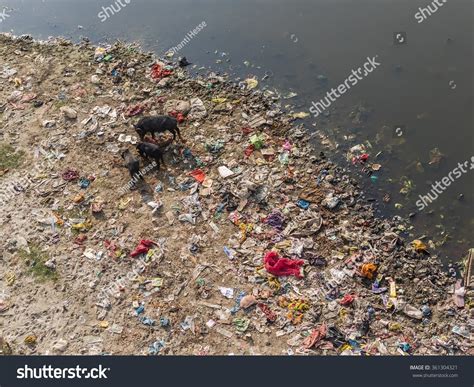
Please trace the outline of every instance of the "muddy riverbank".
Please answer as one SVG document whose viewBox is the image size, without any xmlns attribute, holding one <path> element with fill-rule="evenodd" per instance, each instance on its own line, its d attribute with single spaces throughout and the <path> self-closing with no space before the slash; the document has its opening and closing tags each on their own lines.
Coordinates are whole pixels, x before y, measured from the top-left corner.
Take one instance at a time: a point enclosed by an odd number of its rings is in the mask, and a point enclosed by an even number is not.
<svg viewBox="0 0 474 387">
<path fill-rule="evenodd" d="M 261 92 L 252 77 L 237 85 L 216 74 L 191 79 L 175 59 L 158 59 L 135 46 L 119 44 L 99 49 L 85 42 L 77 46 L 60 39 L 44 42 L 0 36 L 1 177 L 2 181 L 0 287 L 0 334 L 3 352 L 19 354 L 274 354 L 402 354 L 471 354 L 469 311 L 470 299 L 456 279 L 442 269 L 431 242 L 407 236 L 411 226 L 400 218 L 380 220 L 349 173 L 312 148 L 299 111 L 284 112 L 278 96 Z M 158 171 L 137 154 L 134 144 L 138 139 L 132 125 L 143 115 L 169 114 L 177 117 L 184 141 L 171 142 L 167 134 L 157 140 L 164 150 L 165 165 Z M 145 174 L 135 191 L 127 188 L 130 178 L 119 154 L 127 148 L 136 155 Z M 357 162 L 365 163 L 363 149 L 353 149 Z"/>
</svg>

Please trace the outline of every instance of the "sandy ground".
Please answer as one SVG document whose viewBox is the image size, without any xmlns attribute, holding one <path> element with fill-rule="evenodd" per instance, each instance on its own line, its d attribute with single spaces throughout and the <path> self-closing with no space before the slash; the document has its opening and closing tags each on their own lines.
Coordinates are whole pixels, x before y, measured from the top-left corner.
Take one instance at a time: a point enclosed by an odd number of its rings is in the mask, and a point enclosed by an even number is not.
<svg viewBox="0 0 474 387">
<path fill-rule="evenodd" d="M 0 286 L 0 335 L 14 354 L 272 354 L 458 354 L 471 352 L 468 308 L 458 308 L 452 301 L 453 280 L 443 273 L 436 257 L 425 253 L 403 240 L 405 222 L 374 219 L 370 204 L 363 202 L 356 184 L 344 172 L 310 148 L 303 128 L 281 112 L 279 106 L 256 90 L 226 83 L 218 77 L 191 79 L 174 64 L 171 75 L 158 82 L 150 78 L 150 67 L 156 59 L 127 45 L 110 48 L 111 60 L 95 61 L 95 48 L 86 44 L 75 46 L 62 41 L 46 44 L 0 37 L 0 141 L 23 153 L 19 166 L 0 171 L 2 180 Z M 146 174 L 138 189 L 124 193 L 120 190 L 130 179 L 119 152 L 127 148 L 137 155 L 133 145 L 118 140 L 120 134 L 135 136 L 132 125 L 143 115 L 164 114 L 170 100 L 190 101 L 193 97 L 204 101 L 207 117 L 189 114 L 180 126 L 185 142 L 175 141 L 165 149 L 166 166 Z M 273 248 L 283 256 L 304 259 L 304 278 L 272 276 L 263 269 L 263 256 Z M 362 265 L 374 262 L 381 287 L 389 287 L 391 277 L 396 285 L 396 297 L 387 290 L 379 294 L 372 292 L 373 281 L 361 274 Z M 268 306 L 276 315 L 276 321 L 270 322 L 257 304 L 231 313 L 240 292 L 254 296 L 254 301 Z M 147 258 L 129 256 L 143 238 L 157 243 Z M 277 208 L 284 216 L 286 230 L 278 230 L 262 221 Z M 245 156 L 251 135 L 263 135 L 265 147 Z M 62 174 L 70 168 L 91 182 L 87 188 L 81 188 L 78 180 L 66 181 Z M 328 281 L 339 277 L 336 294 L 326 298 Z M 207 177 L 201 185 L 189 173 L 199 167 Z M 145 108 L 141 115 L 127 117 L 130 108 L 137 105 Z M 4 189 L 24 180 L 29 183 L 9 194 Z M 288 166 L 278 158 L 291 143 Z M 341 201 L 334 209 L 326 204 L 331 193 Z M 223 179 L 218 170 L 223 165 L 235 173 Z M 309 209 L 300 209 L 296 204 L 302 197 L 312 204 Z M 417 318 L 408 317 L 405 304 L 413 305 Z M 90 222 L 88 230 L 76 231 L 74 225 Z M 355 295 L 355 301 L 342 305 L 344 295 Z M 464 336 L 453 332 L 453 327 L 464 327 Z M 154 213 L 149 201 L 163 204 Z M 333 327 L 340 331 L 341 342 L 336 342 Z M 431 312 L 418 318 L 424 304 Z M 292 302 L 301 307 L 290 315 Z M 233 289 L 226 298 L 221 287 Z M 368 333 L 361 328 L 366 320 L 370 326 Z M 286 229 L 294 221 L 296 232 Z M 194 225 L 185 219 L 188 215 L 195 219 Z M 329 330 L 318 339 L 318 330 Z M 326 265 L 313 264 L 316 257 Z M 312 232 L 310 224 L 321 222 Z M 231 250 L 231 259 L 224 251 L 224 247 Z M 39 250 L 36 267 L 31 266 Z M 94 214 L 92 206 L 103 208 Z M 148 164 L 141 158 L 142 169 Z"/>
</svg>

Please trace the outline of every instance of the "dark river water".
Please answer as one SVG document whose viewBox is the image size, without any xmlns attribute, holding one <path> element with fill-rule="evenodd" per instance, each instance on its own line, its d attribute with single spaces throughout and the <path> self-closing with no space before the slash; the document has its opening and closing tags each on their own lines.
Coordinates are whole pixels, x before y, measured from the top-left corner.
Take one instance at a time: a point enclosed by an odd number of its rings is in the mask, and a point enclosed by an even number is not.
<svg viewBox="0 0 474 387">
<path fill-rule="evenodd" d="M 443 261 L 458 260 L 471 245 L 474 221 L 473 210 L 474 145 L 473 140 L 473 2 L 462 0 L 428 0 L 357 0 L 352 1 L 330 0 L 215 0 L 120 0 L 93 1 L 87 0 L 9 0 L 0 2 L 0 13 L 5 5 L 8 16 L 0 17 L 0 31 L 32 35 L 38 38 L 61 35 L 77 41 L 84 35 L 94 42 L 139 41 L 145 49 L 161 54 L 181 43 L 188 32 L 203 22 L 206 26 L 183 46 L 176 56 L 183 55 L 199 67 L 230 74 L 232 78 L 254 76 L 260 80 L 259 87 L 279 90 L 284 96 L 293 91 L 298 95 L 282 103 L 292 105 L 292 110 L 309 112 L 312 101 L 318 102 L 333 88 L 345 83 L 351 87 L 334 99 L 317 117 L 311 116 L 303 121 L 309 131 L 317 131 L 338 146 L 332 156 L 359 175 L 369 197 L 378 199 L 378 208 L 382 216 L 417 214 L 412 219 L 418 237 L 425 235 L 439 245 L 439 253 Z M 351 147 L 365 142 L 370 163 L 381 164 L 381 169 L 369 176 L 346 160 L 346 153 Z M 379 63 L 366 77 L 359 75 L 355 85 L 349 76 L 366 62 L 368 57 Z M 319 136 L 315 136 L 316 151 L 321 148 Z M 387 204 L 381 199 L 388 193 L 391 199 Z M 446 183 L 431 188 L 445 177 Z M 407 194 L 399 193 L 405 187 Z"/>
</svg>

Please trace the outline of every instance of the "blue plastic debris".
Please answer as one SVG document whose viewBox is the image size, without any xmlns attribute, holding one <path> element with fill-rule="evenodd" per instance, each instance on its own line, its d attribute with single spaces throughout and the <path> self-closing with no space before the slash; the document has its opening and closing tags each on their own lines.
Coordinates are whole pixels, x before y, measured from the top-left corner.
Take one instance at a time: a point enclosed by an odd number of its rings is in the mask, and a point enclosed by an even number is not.
<svg viewBox="0 0 474 387">
<path fill-rule="evenodd" d="M 144 305 L 140 305 L 139 307 L 135 308 L 135 311 L 137 315 L 139 315 L 144 312 L 145 308 Z"/>
<path fill-rule="evenodd" d="M 88 187 L 90 184 L 90 180 L 86 178 L 82 177 L 81 179 L 80 177 L 79 183 L 80 187 L 84 189 L 88 188 Z"/>
<path fill-rule="evenodd" d="M 337 288 L 334 288 L 329 291 L 328 292 L 325 297 L 327 299 L 325 300 L 331 301 L 336 300 L 334 299 L 338 298 L 338 292 Z"/>
<path fill-rule="evenodd" d="M 427 305 L 423 305 L 421 309 L 422 312 L 424 317 L 430 317 L 432 313 L 430 307 Z"/>
<path fill-rule="evenodd" d="M 379 280 L 378 282 L 377 280 L 372 283 L 372 292 L 376 294 L 380 294 L 385 292 L 387 291 L 387 287 L 380 287 Z"/>
<path fill-rule="evenodd" d="M 193 157 L 193 155 L 190 149 L 189 148 L 185 148 L 187 149 L 184 149 L 183 154 L 184 158 L 185 158 L 189 159 Z"/>
<path fill-rule="evenodd" d="M 191 316 L 187 316 L 183 322 L 180 325 L 183 330 L 187 330 L 192 328 L 193 324 L 193 317 Z"/>
<path fill-rule="evenodd" d="M 224 209 L 226 205 L 225 203 L 221 203 L 223 204 L 219 204 L 219 205 L 216 209 L 216 214 L 221 213 Z"/>
<path fill-rule="evenodd" d="M 409 352 L 410 348 L 410 344 L 406 343 L 407 342 L 403 342 L 399 344 L 399 348 L 400 348 L 405 352 Z"/>
<path fill-rule="evenodd" d="M 145 316 L 139 318 L 139 320 L 145 325 L 150 326 L 154 326 L 156 324 L 155 320 L 151 319 L 152 318 L 144 317 Z"/>
<path fill-rule="evenodd" d="M 223 249 L 224 251 L 224 252 L 231 261 L 234 258 L 233 251 L 227 247 L 225 245 Z"/>
<path fill-rule="evenodd" d="M 160 341 L 156 341 L 149 346 L 149 354 L 152 355 L 157 355 L 160 351 L 161 349 L 165 347 L 165 342 L 162 340 L 158 340 Z"/>
<path fill-rule="evenodd" d="M 303 199 L 299 199 L 297 202 L 298 207 L 299 207 L 306 210 L 307 209 L 309 208 L 310 204 L 309 202 Z"/>
<path fill-rule="evenodd" d="M 224 147 L 224 143 L 222 141 L 218 141 L 214 143 L 207 143 L 206 146 L 207 151 L 213 154 L 217 154 L 221 152 L 222 151 Z"/>
<path fill-rule="evenodd" d="M 230 310 L 231 314 L 233 314 L 237 313 L 240 309 L 240 303 L 242 299 L 245 295 L 245 293 L 244 291 L 240 291 L 237 296 L 236 298 L 234 308 L 233 306 Z"/>
<path fill-rule="evenodd" d="M 350 339 L 349 338 L 348 343 L 353 349 L 360 349 L 360 346 L 358 342 L 354 340 Z"/>
<path fill-rule="evenodd" d="M 194 182 L 193 180 L 189 180 L 185 182 L 184 182 L 179 185 L 179 189 L 182 191 L 184 191 L 188 190 L 193 186 Z"/>
<path fill-rule="evenodd" d="M 375 316 L 375 309 L 371 306 L 369 306 L 367 310 L 367 312 L 369 320 L 372 320 Z"/>
<path fill-rule="evenodd" d="M 329 171 L 325 169 L 323 169 L 320 173 L 316 180 L 316 185 L 320 186 L 319 185 L 324 178 L 329 174 Z"/>
<path fill-rule="evenodd" d="M 163 327 L 168 327 L 170 324 L 170 320 L 164 317 L 160 317 L 160 326 Z"/>
</svg>

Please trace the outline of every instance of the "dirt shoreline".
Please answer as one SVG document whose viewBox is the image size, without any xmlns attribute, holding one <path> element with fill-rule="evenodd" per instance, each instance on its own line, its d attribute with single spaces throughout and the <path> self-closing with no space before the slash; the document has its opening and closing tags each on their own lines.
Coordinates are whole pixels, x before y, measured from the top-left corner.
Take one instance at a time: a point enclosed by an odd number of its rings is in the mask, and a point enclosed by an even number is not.
<svg viewBox="0 0 474 387">
<path fill-rule="evenodd" d="M 470 303 L 459 290 L 456 305 L 453 300 L 455 280 L 443 271 L 439 261 L 422 242 L 404 241 L 407 224 L 402 219 L 384 220 L 375 218 L 371 204 L 363 201 L 359 187 L 345 171 L 311 149 L 304 127 L 284 112 L 275 97 L 262 94 L 251 80 L 236 85 L 213 73 L 208 78 L 192 78 L 174 62 L 161 61 L 131 45 L 117 44 L 103 52 L 87 42 L 75 44 L 59 39 L 43 42 L 0 35 L 0 134 L 5 166 L 0 172 L 2 183 L 0 285 L 0 352 L 19 354 L 255 355 L 472 354 Z M 136 190 L 121 189 L 131 180 L 119 154 L 126 147 L 135 153 L 132 124 L 144 115 L 171 113 L 185 120 L 179 125 L 186 143 L 176 141 L 166 147 L 166 168 L 145 173 L 145 182 Z M 272 250 L 303 269 L 303 275 L 278 276 L 264 258 Z M 156 242 L 149 253 L 130 257 L 142 239 Z M 140 159 L 142 170 L 148 164 Z"/>
</svg>

